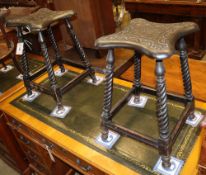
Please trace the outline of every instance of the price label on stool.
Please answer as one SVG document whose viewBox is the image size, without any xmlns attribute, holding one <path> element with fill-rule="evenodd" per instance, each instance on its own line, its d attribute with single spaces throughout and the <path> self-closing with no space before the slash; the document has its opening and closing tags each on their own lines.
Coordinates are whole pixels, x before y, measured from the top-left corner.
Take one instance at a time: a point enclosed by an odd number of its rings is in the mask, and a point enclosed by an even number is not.
<svg viewBox="0 0 206 175">
<path fill-rule="evenodd" d="M 16 51 L 16 55 L 22 55 L 23 54 L 24 44 L 23 42 L 19 42 L 21 43 L 17 43 Z"/>
</svg>

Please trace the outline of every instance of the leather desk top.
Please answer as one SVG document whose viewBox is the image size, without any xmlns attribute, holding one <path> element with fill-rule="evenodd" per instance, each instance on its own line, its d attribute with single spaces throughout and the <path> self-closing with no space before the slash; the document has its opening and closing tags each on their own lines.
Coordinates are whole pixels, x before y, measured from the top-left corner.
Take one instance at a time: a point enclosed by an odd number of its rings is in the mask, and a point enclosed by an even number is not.
<svg viewBox="0 0 206 175">
<path fill-rule="evenodd" d="M 101 147 L 95 142 L 95 138 L 100 131 L 99 126 L 99 120 L 101 112 L 101 101 L 103 93 L 103 84 L 96 88 L 84 82 L 64 95 L 63 103 L 72 106 L 72 112 L 64 119 L 55 119 L 48 116 L 55 104 L 53 100 L 48 105 L 48 96 L 43 95 L 31 104 L 22 101 L 20 97 L 25 92 L 25 88 L 21 90 L 7 99 L 0 107 L 1 110 L 15 118 L 29 127 L 57 144 L 67 150 L 71 152 L 103 171 L 109 174 L 115 174 L 119 175 L 124 174 L 153 174 L 152 167 L 158 158 L 157 151 L 147 147 L 144 145 L 124 137 L 123 136 L 112 150 L 108 151 Z M 198 160 L 200 148 L 201 138 L 198 134 L 198 129 L 191 128 L 186 126 L 177 141 L 172 154 L 175 156 L 185 160 L 186 162 L 181 174 L 186 175 L 192 174 L 196 171 L 196 167 Z M 137 129 L 136 124 L 141 121 L 141 122 L 149 124 L 149 129 L 144 130 L 144 125 L 138 125 L 141 132 L 149 134 L 154 137 L 158 137 L 155 126 L 155 117 L 149 117 L 154 109 L 154 97 L 149 97 L 149 102 L 146 108 L 145 122 L 140 120 L 136 115 L 137 113 L 141 114 L 141 111 L 136 111 L 136 109 L 130 109 L 126 108 L 122 109 L 122 113 L 117 116 L 115 120 L 133 129 Z M 131 83 L 119 80 L 115 80 L 116 85 L 115 86 L 116 94 L 114 94 L 114 101 L 124 94 L 128 87 L 131 87 Z M 171 126 L 177 121 L 176 114 L 180 113 L 182 108 L 180 104 L 175 104 L 170 101 L 169 106 L 170 110 Z M 196 102 L 198 108 L 206 109 L 206 103 Z M 69 67 L 70 71 L 82 72 L 78 69 Z M 44 75 L 36 81 L 41 82 L 47 77 Z M 92 98 L 88 99 L 88 93 L 90 98 L 92 94 L 96 94 Z M 78 93 L 78 98 L 71 94 Z M 131 117 L 124 114 L 132 113 Z M 67 79 L 74 73 L 68 75 Z M 97 88 L 98 93 L 94 92 Z M 152 126 L 154 130 L 150 130 Z M 42 83 L 47 84 L 46 81 Z"/>
</svg>

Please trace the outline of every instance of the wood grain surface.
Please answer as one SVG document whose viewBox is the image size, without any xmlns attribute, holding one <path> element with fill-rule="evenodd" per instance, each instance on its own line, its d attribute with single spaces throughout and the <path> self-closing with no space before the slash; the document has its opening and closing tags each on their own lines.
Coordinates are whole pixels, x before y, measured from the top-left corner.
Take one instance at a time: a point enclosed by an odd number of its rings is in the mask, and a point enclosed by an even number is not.
<svg viewBox="0 0 206 175">
<path fill-rule="evenodd" d="M 193 91 L 195 98 L 202 101 L 206 101 L 206 62 L 192 59 L 189 59 L 189 64 L 191 75 Z M 164 63 L 166 71 L 166 79 L 167 89 L 170 93 L 171 92 L 179 94 L 183 94 L 184 90 L 183 85 L 181 73 L 180 63 L 179 56 L 175 55 L 169 59 L 164 60 Z M 147 58 L 149 57 L 143 56 L 142 61 L 142 82 L 143 84 L 151 87 L 155 87 L 156 84 L 154 71 L 155 69 L 155 61 L 156 60 L 152 59 Z M 133 81 L 134 79 L 134 67 L 132 66 L 120 77 L 126 80 Z"/>
</svg>

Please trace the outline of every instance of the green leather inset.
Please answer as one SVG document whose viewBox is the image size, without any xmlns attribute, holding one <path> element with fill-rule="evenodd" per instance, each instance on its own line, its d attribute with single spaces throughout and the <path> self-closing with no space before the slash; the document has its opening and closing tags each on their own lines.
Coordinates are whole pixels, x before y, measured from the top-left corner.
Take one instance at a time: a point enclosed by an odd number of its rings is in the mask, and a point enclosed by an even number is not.
<svg viewBox="0 0 206 175">
<path fill-rule="evenodd" d="M 120 139 L 110 151 L 103 148 L 95 142 L 95 138 L 101 133 L 100 124 L 100 118 L 102 110 L 104 89 L 104 85 L 96 86 L 89 84 L 84 81 L 68 92 L 63 95 L 63 104 L 72 107 L 70 113 L 63 119 L 54 118 L 49 116 L 50 112 L 54 109 L 56 103 L 53 101 L 52 97 L 42 94 L 34 101 L 30 103 L 22 101 L 20 97 L 11 103 L 12 104 L 43 122 L 51 126 L 69 136 L 88 146 L 134 170 L 145 175 L 150 174 L 155 174 L 152 170 L 159 157 L 158 151 L 137 141 L 131 139 L 123 136 Z M 134 130 L 158 139 L 158 131 L 155 110 L 155 97 L 149 96 L 149 100 L 144 109 L 140 109 L 133 107 L 126 106 L 114 117 L 114 121 L 122 125 Z M 188 156 L 194 143 L 199 130 L 185 125 L 184 129 L 181 132 L 173 148 L 172 155 L 185 161 Z M 168 104 L 170 123 L 170 129 L 172 129 L 178 119 L 178 117 L 183 109 L 183 105 L 170 101 Z M 122 86 L 114 85 L 113 104 L 123 96 L 128 89 Z M 72 78 L 75 74 L 70 72 L 57 80 L 60 85 L 64 84 Z M 41 84 L 46 84 L 48 87 L 48 79 Z"/>
<path fill-rule="evenodd" d="M 16 84 L 20 82 L 20 80 L 15 77 L 19 75 L 19 74 L 18 70 L 15 68 L 9 71 L 10 72 L 4 73 L 0 72 L 0 92 L 4 92 Z M 43 66 L 43 63 L 39 61 L 33 59 L 29 59 L 30 67 L 31 72 L 35 72 L 36 71 L 41 67 Z M 13 64 L 10 65 L 14 66 Z"/>
</svg>

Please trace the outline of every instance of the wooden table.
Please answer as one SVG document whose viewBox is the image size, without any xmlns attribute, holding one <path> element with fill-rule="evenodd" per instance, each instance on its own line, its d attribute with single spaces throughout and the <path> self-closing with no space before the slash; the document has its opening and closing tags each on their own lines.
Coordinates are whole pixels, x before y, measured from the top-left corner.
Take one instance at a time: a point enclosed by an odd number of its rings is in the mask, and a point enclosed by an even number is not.
<svg viewBox="0 0 206 175">
<path fill-rule="evenodd" d="M 131 12 L 133 17 L 143 17 L 159 22 L 167 22 L 188 21 L 193 21 L 199 24 L 200 30 L 194 37 L 194 50 L 192 55 L 195 57 L 202 57 L 205 52 L 200 52 L 201 49 L 205 50 L 206 48 L 206 22 L 205 24 L 206 18 L 206 2 L 196 3 L 196 0 L 170 0 L 166 1 L 162 0 L 125 0 L 126 9 Z M 189 38 L 189 40 L 193 40 L 192 38 Z"/>
<path fill-rule="evenodd" d="M 17 137 L 19 134 L 23 134 L 23 141 L 17 141 L 22 143 L 25 142 L 24 144 L 29 143 L 28 140 L 45 151 L 42 152 L 46 152 L 45 145 L 48 145 L 52 155 L 59 160 L 59 159 L 69 166 L 81 172 L 82 174 L 91 175 L 92 173 L 96 175 L 106 174 L 119 175 L 137 175 L 138 173 L 133 170 L 129 168 L 125 165 L 114 160 L 100 153 L 88 146 L 69 136 L 64 134 L 56 129 L 44 123 L 25 112 L 19 109 L 10 103 L 11 102 L 25 92 L 25 89 L 21 89 L 21 90 L 5 100 L 0 107 L 0 109 L 7 115 L 7 119 L 8 123 Z M 187 160 L 181 173 L 183 175 L 193 175 L 197 173 L 197 168 L 196 170 L 200 150 L 201 138 L 201 134 L 197 139 L 193 148 Z M 132 84 L 123 80 L 115 79 L 113 83 L 127 87 L 131 87 Z M 199 108 L 206 109 L 206 103 L 196 101 L 196 106 Z M 81 72 L 81 70 L 72 67 L 68 67 L 70 71 Z M 44 75 L 35 82 L 41 82 L 48 76 Z M 87 170 L 88 166 L 92 166 L 92 170 Z M 49 164 L 52 163 L 48 159 Z M 73 170 L 68 170 L 69 173 Z M 77 163 L 76 160 L 80 160 Z M 29 167 L 32 167 L 31 163 Z M 57 164 L 53 162 L 52 164 Z"/>
</svg>

